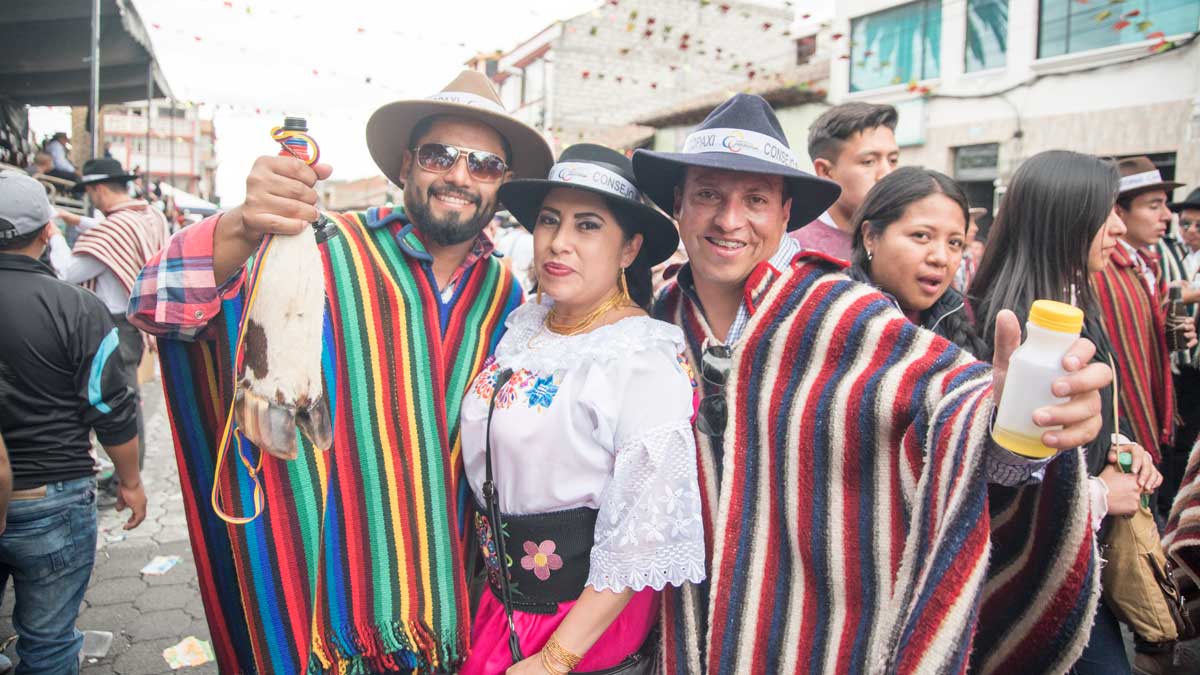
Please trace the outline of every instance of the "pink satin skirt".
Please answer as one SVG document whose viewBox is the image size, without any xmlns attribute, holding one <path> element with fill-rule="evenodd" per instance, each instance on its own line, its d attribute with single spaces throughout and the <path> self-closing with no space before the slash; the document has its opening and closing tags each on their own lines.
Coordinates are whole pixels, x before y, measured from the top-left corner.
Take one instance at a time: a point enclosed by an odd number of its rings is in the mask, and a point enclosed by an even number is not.
<svg viewBox="0 0 1200 675">
<path fill-rule="evenodd" d="M 640 648 L 657 619 L 659 607 L 659 593 L 648 588 L 634 594 L 629 603 L 585 656 L 576 671 L 600 670 L 616 666 Z M 459 675 L 494 675 L 502 673 L 513 664 L 508 645 L 508 629 L 504 607 L 489 589 L 485 589 L 472 622 L 471 652 Z M 560 603 L 558 612 L 551 615 L 536 614 L 514 611 L 513 617 L 523 655 L 529 657 L 540 651 L 575 603 Z"/>
</svg>

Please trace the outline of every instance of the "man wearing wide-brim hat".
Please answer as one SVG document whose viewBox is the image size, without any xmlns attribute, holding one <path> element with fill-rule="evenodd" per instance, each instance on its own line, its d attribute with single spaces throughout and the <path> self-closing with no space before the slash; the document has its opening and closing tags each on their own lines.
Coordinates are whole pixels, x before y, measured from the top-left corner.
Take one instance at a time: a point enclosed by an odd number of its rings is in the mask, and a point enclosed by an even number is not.
<svg viewBox="0 0 1200 675">
<path fill-rule="evenodd" d="M 1169 352 L 1166 341 L 1165 308 L 1170 282 L 1182 280 L 1182 265 L 1169 250 L 1160 246 L 1170 222 L 1169 195 L 1180 184 L 1164 179 L 1159 170 L 1147 156 L 1124 158 L 1117 162 L 1120 178 L 1115 210 L 1127 230 L 1112 250 L 1110 263 L 1092 277 L 1107 335 L 1112 343 L 1117 366 L 1122 417 L 1130 423 L 1133 439 L 1151 453 L 1156 463 L 1162 460 L 1161 450 L 1173 444 L 1176 410 Z"/>
<path fill-rule="evenodd" d="M 988 557 L 986 481 L 1022 484 L 1047 463 L 1025 461 L 987 441 L 994 396 L 1003 386 L 1006 363 L 1021 335 L 1014 316 L 1002 317 L 996 370 L 910 322 L 881 294 L 841 274 L 842 261 L 804 251 L 785 233 L 810 221 L 838 199 L 838 186 L 800 170 L 771 106 L 757 96 L 739 94 L 717 107 L 674 154 L 638 150 L 632 158 L 637 180 L 648 196 L 676 219 L 689 260 L 658 300 L 655 314 L 682 327 L 692 367 L 703 382 L 696 428 L 706 540 L 713 544 L 707 582 L 664 592 L 664 665 L 667 672 L 956 672 L 964 669 L 975 637 Z M 1037 550 L 1027 555 L 1072 578 L 1031 599 L 1057 603 L 1020 615 L 1049 634 L 1036 655 L 1042 672 L 1069 667 L 1086 640 L 1090 614 L 1099 588 L 1090 529 L 1084 526 L 1089 501 L 1079 453 L 1065 452 L 1053 462 L 1070 478 L 1053 488 L 1060 518 L 1051 518 L 1045 534 L 1064 557 L 1047 560 Z M 1039 410 L 1042 425 L 1064 425 L 1041 439 L 1053 449 L 1072 449 L 1097 434 L 1100 420 L 1087 411 L 1111 376 L 1104 366 L 1086 366 L 1094 347 L 1080 340 L 1064 364 L 1070 372 L 1059 384 L 1072 402 Z"/>
<path fill-rule="evenodd" d="M 1194 280 L 1200 272 L 1200 188 L 1195 188 L 1184 200 L 1169 204 L 1168 208 L 1177 215 L 1179 228 L 1188 250 L 1185 259 L 1185 265 L 1190 279 Z"/>
<path fill-rule="evenodd" d="M 259 157 L 248 177 L 245 203 L 190 227 L 173 237 L 166 251 L 144 269 L 130 307 L 137 323 L 164 338 L 160 344 L 183 481 L 195 554 L 202 561 L 201 590 L 221 672 L 409 672 L 452 672 L 466 655 L 469 611 L 459 503 L 458 409 L 466 387 L 500 338 L 508 313 L 521 303 L 522 289 L 492 254 L 492 243 L 482 232 L 496 210 L 498 187 L 512 177 L 544 177 L 552 162 L 551 150 L 537 131 L 507 115 L 486 76 L 467 70 L 431 98 L 390 103 L 372 114 L 365 131 L 367 147 L 386 177 L 404 188 L 402 208 L 328 215 L 334 234 L 319 245 L 320 269 L 295 268 L 286 258 L 276 263 L 287 275 L 260 277 L 259 290 L 287 297 L 289 274 L 324 274 L 326 293 L 324 316 L 295 318 L 296 331 L 284 326 L 250 326 L 248 340 L 291 342 L 291 332 L 321 335 L 324 393 L 330 404 L 332 448 L 314 450 L 312 419 L 293 421 L 286 401 L 254 399 L 260 424 L 272 425 L 270 437 L 301 440 L 297 460 L 263 459 L 265 511 L 250 527 L 229 527 L 215 517 L 210 503 L 214 437 L 226 417 L 231 392 L 206 385 L 231 382 L 232 345 L 238 342 L 247 259 L 257 251 L 264 233 L 313 236 L 309 223 L 318 219 L 316 182 L 331 175 L 331 166 L 275 156 Z M 253 513 L 245 470 L 226 463 L 220 499 L 239 516 Z M 261 383 L 291 363 L 251 363 L 241 377 Z M 186 343 L 198 337 L 214 337 L 216 341 Z"/>
</svg>

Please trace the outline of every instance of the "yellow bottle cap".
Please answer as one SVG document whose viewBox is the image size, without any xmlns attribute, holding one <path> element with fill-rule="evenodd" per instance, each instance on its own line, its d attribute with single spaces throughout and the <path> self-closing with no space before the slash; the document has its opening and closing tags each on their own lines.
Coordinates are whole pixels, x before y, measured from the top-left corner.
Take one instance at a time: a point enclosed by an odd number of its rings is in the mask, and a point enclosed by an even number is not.
<svg viewBox="0 0 1200 675">
<path fill-rule="evenodd" d="M 1048 330 L 1067 333 L 1081 333 L 1084 319 L 1083 311 L 1073 306 L 1060 302 L 1048 300 L 1037 300 L 1032 305 L 1029 315 L 1029 321 L 1035 325 Z"/>
</svg>

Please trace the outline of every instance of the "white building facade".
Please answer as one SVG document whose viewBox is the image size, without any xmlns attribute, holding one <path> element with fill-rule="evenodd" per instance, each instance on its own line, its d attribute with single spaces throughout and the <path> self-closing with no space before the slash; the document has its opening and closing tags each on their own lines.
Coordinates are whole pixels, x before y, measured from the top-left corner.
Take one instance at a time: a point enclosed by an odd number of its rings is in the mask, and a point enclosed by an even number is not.
<svg viewBox="0 0 1200 675">
<path fill-rule="evenodd" d="M 1046 149 L 1067 149 L 1104 156 L 1150 155 L 1163 172 L 1190 187 L 1200 183 L 1200 39 L 1200 0 L 871 0 L 838 0 L 819 40 L 831 59 L 829 102 L 861 100 L 897 105 L 902 119 L 897 135 L 902 147 L 902 165 L 920 165 L 947 173 L 965 184 L 974 204 L 996 199 L 1022 159 Z"/>
</svg>

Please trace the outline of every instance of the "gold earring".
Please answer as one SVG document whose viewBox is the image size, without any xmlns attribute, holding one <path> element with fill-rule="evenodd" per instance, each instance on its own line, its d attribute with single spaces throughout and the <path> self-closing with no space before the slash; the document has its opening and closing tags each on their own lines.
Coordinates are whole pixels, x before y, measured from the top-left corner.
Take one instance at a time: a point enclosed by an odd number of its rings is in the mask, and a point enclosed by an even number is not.
<svg viewBox="0 0 1200 675">
<path fill-rule="evenodd" d="M 627 303 L 633 302 L 629 292 L 626 280 L 626 268 L 620 268 L 618 279 L 618 288 L 621 298 Z"/>
<path fill-rule="evenodd" d="M 541 286 L 540 273 L 535 276 L 535 282 L 537 287 L 535 292 L 536 298 L 536 304 L 541 305 L 542 303 L 542 290 Z"/>
</svg>

